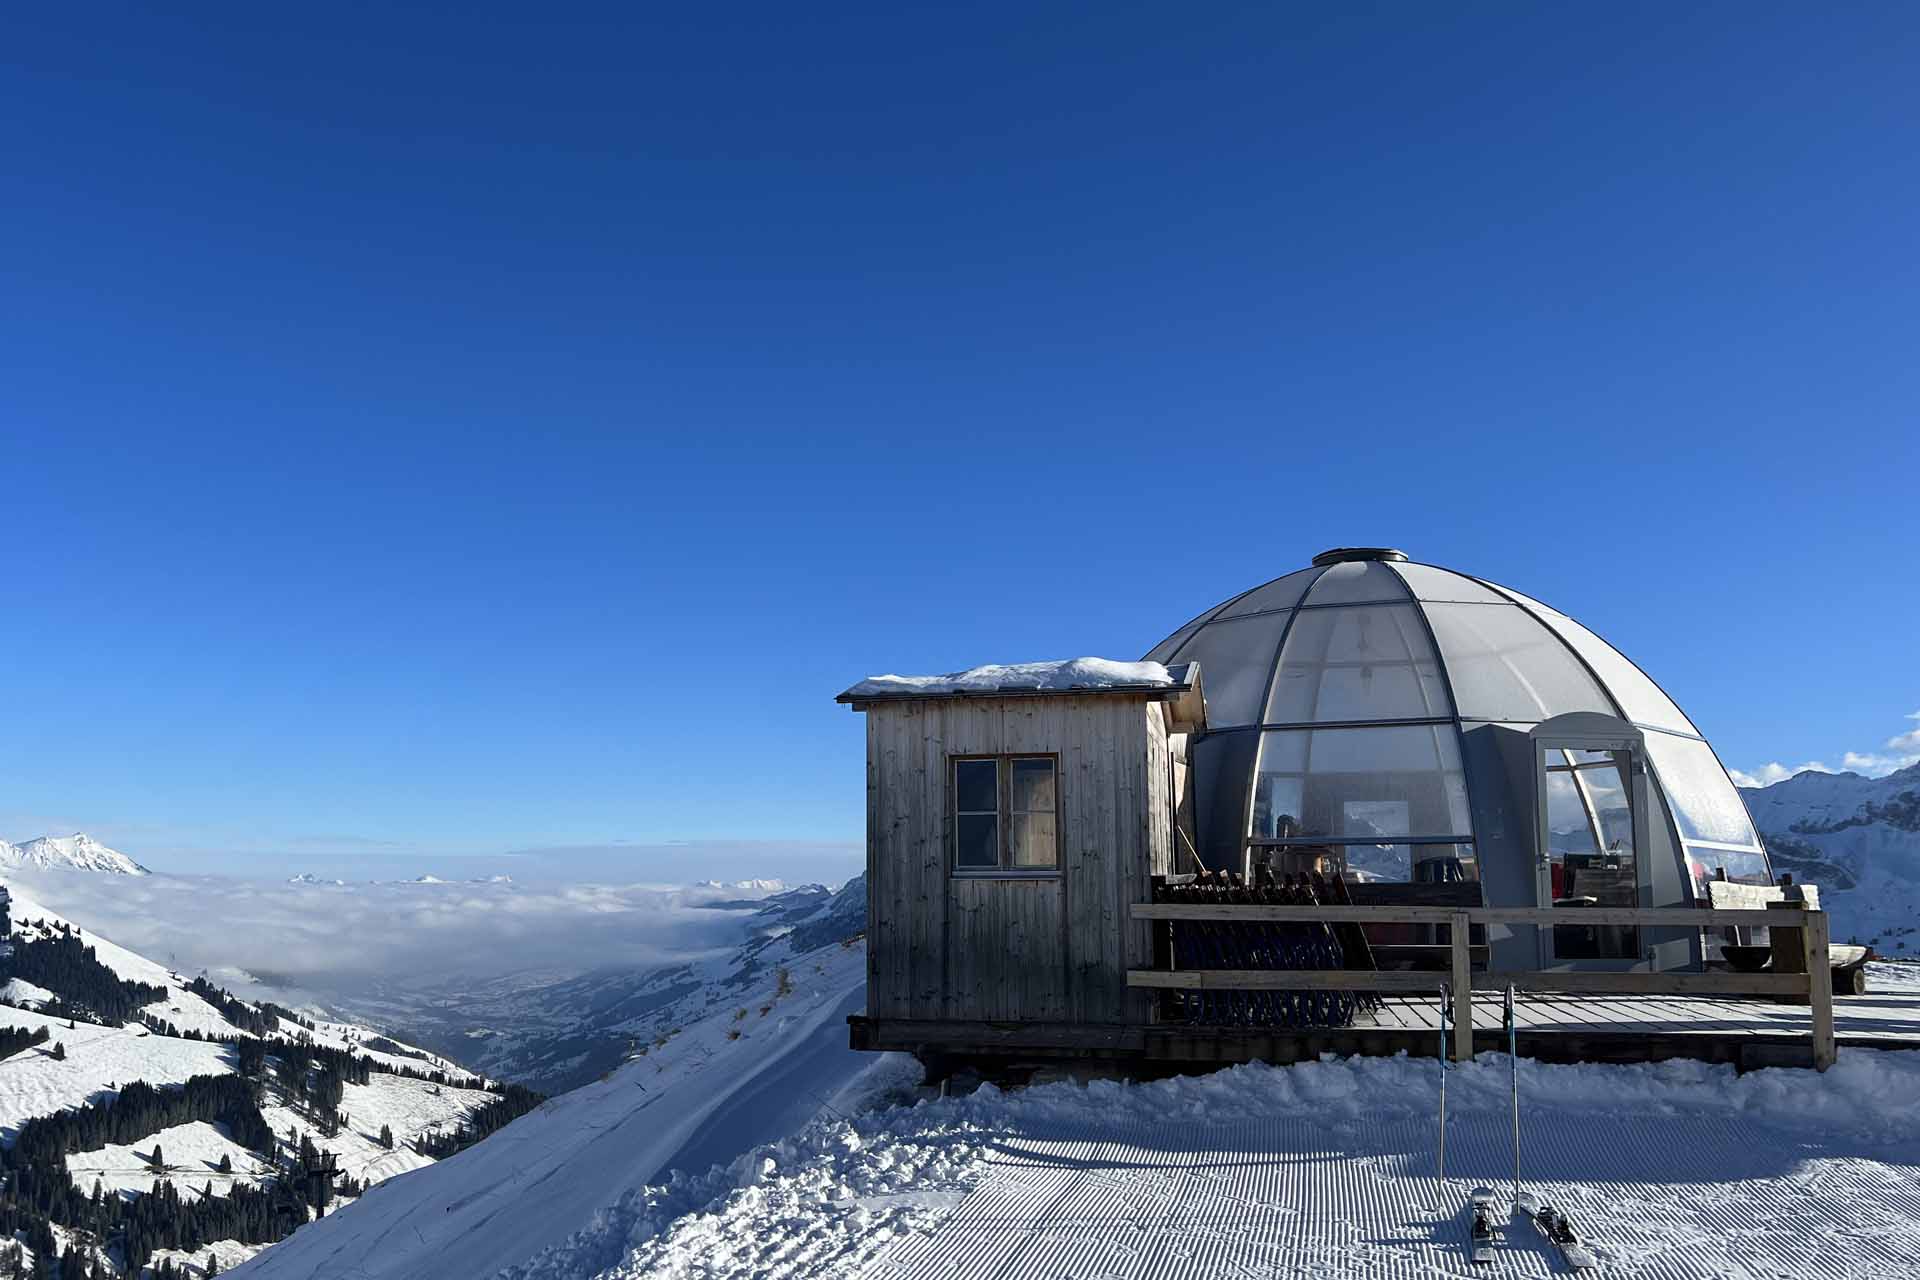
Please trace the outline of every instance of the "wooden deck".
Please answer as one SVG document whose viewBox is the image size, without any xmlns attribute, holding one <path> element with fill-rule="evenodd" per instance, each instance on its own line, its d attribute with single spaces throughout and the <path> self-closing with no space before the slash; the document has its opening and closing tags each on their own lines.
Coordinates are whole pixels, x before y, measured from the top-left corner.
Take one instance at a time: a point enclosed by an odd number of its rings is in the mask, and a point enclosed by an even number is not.
<svg viewBox="0 0 1920 1280">
<path fill-rule="evenodd" d="M 1729 1037 L 1808 1037 L 1811 1014 L 1807 1006 L 1756 998 L 1525 993 L 1516 1000 L 1516 1025 L 1520 1033 L 1647 1034 Z M 1836 999 L 1833 1005 L 1837 1040 L 1844 1047 L 1920 1048 L 1920 987 Z M 1440 1034 L 1438 993 L 1430 998 L 1391 994 L 1381 998 L 1385 1007 L 1369 1019 L 1374 1026 Z M 1473 1004 L 1477 1048 L 1494 1032 L 1504 1034 L 1500 1002 L 1482 997 Z"/>
<path fill-rule="evenodd" d="M 1142 1070 L 1177 1070 L 1188 1064 L 1260 1061 L 1286 1063 L 1310 1059 L 1322 1053 L 1433 1056 L 1441 1050 L 1438 991 L 1431 994 L 1390 993 L 1382 996 L 1382 1009 L 1350 1027 L 1300 1030 L 1208 1027 L 1169 1023 L 1129 1026 L 1003 1022 L 934 1022 L 856 1017 L 850 1019 L 854 1048 L 909 1050 L 925 1057 L 1029 1062 L 1094 1060 Z M 1687 1058 L 1752 1067 L 1810 1065 L 1810 1010 L 1806 1005 L 1753 997 L 1528 993 L 1516 1000 L 1516 1037 L 1521 1055 L 1547 1061 L 1640 1061 Z M 1837 998 L 1833 1005 L 1838 1047 L 1920 1050 L 1920 981 L 1890 981 L 1876 974 L 1874 992 Z M 1504 1051 L 1508 1045 L 1499 1000 L 1483 994 L 1473 1005 L 1475 1052 Z"/>
</svg>

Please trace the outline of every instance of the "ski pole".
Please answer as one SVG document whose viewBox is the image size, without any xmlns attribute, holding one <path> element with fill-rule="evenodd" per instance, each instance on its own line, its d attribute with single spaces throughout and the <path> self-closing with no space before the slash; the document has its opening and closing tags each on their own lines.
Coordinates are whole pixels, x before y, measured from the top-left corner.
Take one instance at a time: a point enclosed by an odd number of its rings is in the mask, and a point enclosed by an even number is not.
<svg viewBox="0 0 1920 1280">
<path fill-rule="evenodd" d="M 1506 1018 L 1509 1036 L 1514 1169 L 1514 1196 L 1517 1203 L 1520 1192 L 1521 1174 L 1521 1137 L 1518 1093 L 1517 1019 L 1515 1005 L 1515 989 L 1510 983 L 1506 995 Z"/>
<path fill-rule="evenodd" d="M 1446 1086 L 1448 1067 L 1448 1020 L 1449 998 L 1448 988 L 1444 985 L 1440 989 L 1439 1024 L 1440 1028 L 1439 1047 L 1440 1078 L 1439 1087 L 1439 1130 L 1437 1164 L 1439 1178 L 1444 1182 L 1445 1174 L 1446 1132 Z"/>
<path fill-rule="evenodd" d="M 1518 1105 L 1517 1029 L 1515 1005 L 1515 986 L 1510 983 L 1506 990 L 1504 1015 L 1508 1034 L 1511 1072 L 1511 1100 L 1514 1172 L 1513 1177 L 1513 1191 L 1515 1205 L 1519 1202 L 1521 1177 L 1520 1170 L 1520 1119 Z"/>
</svg>

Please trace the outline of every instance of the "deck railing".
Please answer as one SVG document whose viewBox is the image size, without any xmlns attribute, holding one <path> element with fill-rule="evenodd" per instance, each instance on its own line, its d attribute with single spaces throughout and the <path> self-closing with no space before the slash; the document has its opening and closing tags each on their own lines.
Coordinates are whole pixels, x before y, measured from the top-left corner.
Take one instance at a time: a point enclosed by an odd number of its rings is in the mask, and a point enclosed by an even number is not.
<svg viewBox="0 0 1920 1280">
<path fill-rule="evenodd" d="M 1595 907 L 1571 909 L 1490 907 L 1208 904 L 1132 904 L 1134 920 L 1450 925 L 1450 965 L 1448 973 L 1339 969 L 1137 969 L 1127 971 L 1131 987 L 1185 990 L 1293 990 L 1432 991 L 1445 984 L 1452 1002 L 1452 1058 L 1466 1061 L 1473 1056 L 1472 992 L 1477 989 L 1614 994 L 1757 995 L 1807 999 L 1811 1008 L 1812 1057 L 1817 1069 L 1824 1070 L 1836 1060 L 1828 918 L 1823 910 L 1784 906 L 1753 909 Z M 1801 972 L 1693 972 L 1637 973 L 1548 970 L 1472 971 L 1469 938 L 1469 925 L 1575 925 L 1711 927 L 1747 926 L 1799 932 Z"/>
</svg>

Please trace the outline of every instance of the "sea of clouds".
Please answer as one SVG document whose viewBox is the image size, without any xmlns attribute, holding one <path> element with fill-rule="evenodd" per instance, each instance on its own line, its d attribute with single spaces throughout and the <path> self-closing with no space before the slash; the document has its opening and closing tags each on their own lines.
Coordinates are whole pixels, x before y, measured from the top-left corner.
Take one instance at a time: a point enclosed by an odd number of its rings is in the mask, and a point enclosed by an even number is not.
<svg viewBox="0 0 1920 1280">
<path fill-rule="evenodd" d="M 4 879 L 26 896 L 112 941 L 184 973 L 240 971 L 283 978 L 294 987 L 334 991 L 381 979 L 425 984 L 440 980 L 476 981 L 526 971 L 577 973 L 613 967 L 652 967 L 736 944 L 750 909 L 741 905 L 768 896 L 768 887 L 452 882 L 270 883 L 222 876 L 157 874 L 137 877 L 66 871 L 9 872 Z"/>
</svg>

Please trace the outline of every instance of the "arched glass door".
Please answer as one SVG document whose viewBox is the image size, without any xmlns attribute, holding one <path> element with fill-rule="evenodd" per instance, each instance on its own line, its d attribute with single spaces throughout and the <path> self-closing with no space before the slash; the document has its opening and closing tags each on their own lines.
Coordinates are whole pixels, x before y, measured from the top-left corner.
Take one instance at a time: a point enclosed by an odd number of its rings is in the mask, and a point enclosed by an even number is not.
<svg viewBox="0 0 1920 1280">
<path fill-rule="evenodd" d="M 1647 901 L 1645 755 L 1640 733 L 1617 720 L 1617 731 L 1596 723 L 1578 727 L 1544 724 L 1532 733 L 1537 793 L 1536 860 L 1538 902 L 1567 920 L 1540 931 L 1543 964 L 1604 968 L 1628 967 L 1644 959 L 1640 930 L 1636 926 L 1582 922 L 1580 913 L 1599 908 L 1633 908 Z"/>
</svg>

